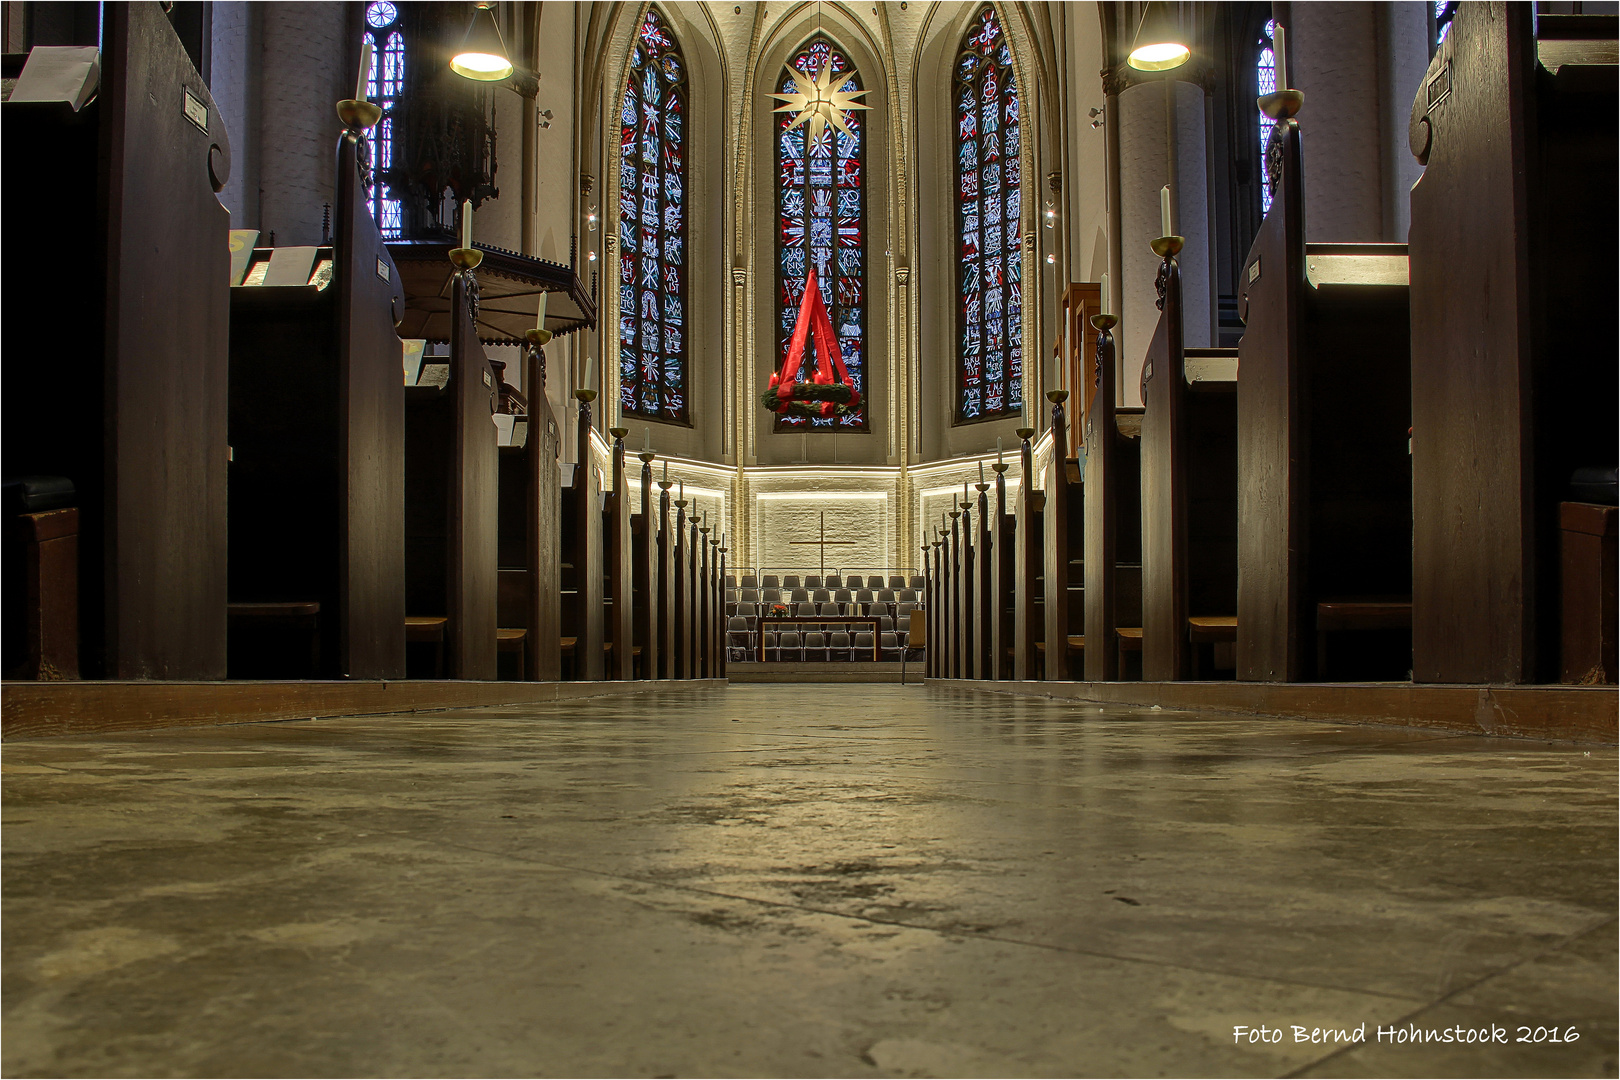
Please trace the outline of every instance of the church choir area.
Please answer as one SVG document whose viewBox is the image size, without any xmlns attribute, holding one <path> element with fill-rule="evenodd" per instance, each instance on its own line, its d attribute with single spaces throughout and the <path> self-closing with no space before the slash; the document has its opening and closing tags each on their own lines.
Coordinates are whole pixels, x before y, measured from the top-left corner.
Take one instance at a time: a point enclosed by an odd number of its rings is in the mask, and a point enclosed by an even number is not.
<svg viewBox="0 0 1620 1080">
<path fill-rule="evenodd" d="M 1446 27 L 1410 107 L 1410 151 L 1421 164 L 1406 242 L 1343 242 L 1307 229 L 1311 103 L 1282 83 L 1263 96 L 1265 212 L 1242 261 L 1230 339 L 1205 347 L 1183 265 L 1195 253 L 1168 226 L 1152 243 L 1154 276 L 1115 277 L 1131 311 L 1153 310 L 1137 385 L 1126 388 L 1119 314 L 1104 279 L 1057 291 L 1058 362 L 1021 421 L 1016 448 L 930 520 L 917 513 L 885 566 L 833 572 L 764 566 L 757 536 L 745 557 L 726 542 L 752 527 L 735 478 L 719 511 L 699 507 L 630 433 L 636 397 L 592 390 L 624 372 L 596 322 L 604 286 L 575 249 L 566 265 L 470 241 L 470 201 L 430 236 L 403 239 L 377 212 L 377 108 L 360 94 L 319 118 L 334 166 L 321 243 L 278 247 L 270 233 L 236 228 L 219 199 L 233 172 L 232 138 L 187 38 L 186 5 L 107 4 L 92 100 L 7 100 L 3 141 L 12 161 L 48 161 L 52 182 L 7 207 L 5 458 L 7 734 L 70 729 L 20 688 L 96 681 L 548 684 L 723 679 L 759 662 L 919 664 L 928 681 L 1029 693 L 1123 683 L 1162 685 L 1329 683 L 1340 687 L 1612 685 L 1616 680 L 1616 374 L 1611 319 L 1617 272 L 1602 238 L 1615 233 L 1615 17 L 1552 5 L 1442 4 Z M 967 84 L 988 101 L 1011 86 L 1010 54 L 1002 47 Z M 667 159 L 649 182 L 666 221 L 684 192 Z M 644 98 L 683 61 L 672 52 L 629 89 Z M 838 436 L 777 418 L 765 438 L 824 440 Z M 736 457 L 677 457 L 682 479 L 696 465 L 742 477 Z M 1009 155 L 1017 155 L 1018 101 L 996 97 Z M 864 317 L 839 277 L 836 333 Z M 647 271 L 698 308 L 675 265 Z M 37 271 L 44 252 L 72 265 L 72 282 Z M 682 423 L 709 410 L 695 388 L 678 403 Z M 847 442 L 881 414 L 870 390 Z M 840 338 L 856 372 L 877 350 Z M 1000 42 L 994 16 L 978 16 L 977 40 Z M 1590 730 L 1613 740 L 1613 698 Z M 681 319 L 654 306 L 666 347 Z M 841 54 L 811 46 L 804 56 L 837 67 Z M 8 86 L 28 57 L 7 53 Z"/>
</svg>

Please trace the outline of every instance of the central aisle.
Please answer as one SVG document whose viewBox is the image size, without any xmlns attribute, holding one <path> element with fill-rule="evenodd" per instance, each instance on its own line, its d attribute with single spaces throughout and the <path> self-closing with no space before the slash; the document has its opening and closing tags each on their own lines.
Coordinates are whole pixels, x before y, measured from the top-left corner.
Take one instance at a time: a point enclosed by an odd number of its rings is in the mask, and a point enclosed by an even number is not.
<svg viewBox="0 0 1620 1080">
<path fill-rule="evenodd" d="M 546 705 L 6 744 L 4 1071 L 8 1074 L 827 1075 L 1599 1074 L 1613 1067 L 1615 1038 L 1615 751 L 1377 729 L 1135 711 L 900 686 L 753 685 Z M 1574 1044 L 1444 1047 L 1233 1043 L 1233 1025 L 1378 1026 L 1555 1023 L 1581 1032 Z"/>
</svg>

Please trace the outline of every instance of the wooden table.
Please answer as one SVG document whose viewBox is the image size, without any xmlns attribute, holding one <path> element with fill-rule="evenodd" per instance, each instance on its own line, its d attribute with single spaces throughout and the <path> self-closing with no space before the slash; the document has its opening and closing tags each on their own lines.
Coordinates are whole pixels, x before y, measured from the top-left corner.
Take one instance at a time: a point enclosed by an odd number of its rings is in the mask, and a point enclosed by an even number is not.
<svg viewBox="0 0 1620 1080">
<path fill-rule="evenodd" d="M 807 616 L 771 616 L 759 618 L 756 633 L 756 660 L 763 663 L 765 659 L 765 635 L 767 624 L 785 625 L 789 624 L 848 625 L 870 624 L 873 632 L 872 661 L 880 661 L 881 623 L 879 616 Z"/>
</svg>

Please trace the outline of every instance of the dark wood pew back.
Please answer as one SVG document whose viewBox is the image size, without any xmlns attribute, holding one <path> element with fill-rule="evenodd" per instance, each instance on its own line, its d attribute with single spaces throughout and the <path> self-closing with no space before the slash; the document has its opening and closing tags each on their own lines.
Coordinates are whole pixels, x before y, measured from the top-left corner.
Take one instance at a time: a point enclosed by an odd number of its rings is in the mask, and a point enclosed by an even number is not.
<svg viewBox="0 0 1620 1080">
<path fill-rule="evenodd" d="M 1410 147 L 1426 170 L 1411 192 L 1412 408 L 1414 489 L 1413 670 L 1417 682 L 1550 682 L 1559 676 L 1559 506 L 1575 468 L 1615 464 L 1617 387 L 1613 319 L 1587 314 L 1611 311 L 1617 288 L 1615 259 L 1607 241 L 1616 232 L 1616 17 L 1537 15 L 1528 4 L 1484 2 L 1461 4 L 1411 109 Z"/>
<path fill-rule="evenodd" d="M 572 675 L 575 680 L 596 681 L 605 678 L 604 646 L 605 628 L 602 521 L 600 491 L 590 447 L 592 390 L 577 390 L 579 420 L 576 456 L 571 482 L 562 491 L 561 567 L 562 571 L 562 636 L 573 639 Z"/>
<path fill-rule="evenodd" d="M 421 385 L 406 387 L 405 488 L 407 616 L 445 616 L 445 675 L 455 679 L 494 679 L 496 675 L 496 591 L 497 587 L 499 451 L 493 417 L 497 380 L 476 336 L 472 288 L 464 272 L 455 274 L 451 284 L 452 322 L 448 382 L 443 388 Z"/>
<path fill-rule="evenodd" d="M 1017 504 L 1015 569 L 1016 588 L 1013 647 L 1013 679 L 1021 681 L 1043 678 L 1043 670 L 1039 646 L 1045 639 L 1044 596 L 1044 553 L 1046 492 L 1037 489 L 1031 441 L 1032 429 L 1021 429 L 1021 481 Z"/>
<path fill-rule="evenodd" d="M 1112 316 L 1098 316 L 1096 388 L 1085 422 L 1086 443 L 1085 482 L 1089 496 L 1085 501 L 1085 635 L 1087 643 L 1084 666 L 1086 681 L 1109 681 L 1121 678 L 1118 628 L 1141 628 L 1141 410 L 1117 406 L 1117 370 Z"/>
<path fill-rule="evenodd" d="M 78 580 L 81 671 L 86 678 L 217 679 L 226 674 L 229 215 L 216 196 L 230 176 L 231 146 L 217 107 L 159 3 L 108 4 L 103 11 L 100 90 L 77 114 L 68 103 L 6 102 L 2 140 L 8 161 L 40 163 L 41 182 L 27 184 L 26 206 L 6 216 L 3 244 L 8 268 L 5 331 L 4 458 L 8 475 L 62 476 L 74 482 L 80 514 Z M 69 288 L 40 263 L 78 267 Z M 70 334 L 78 364 L 61 362 L 64 336 Z"/>
<path fill-rule="evenodd" d="M 624 429 L 615 429 L 612 462 L 612 491 L 608 493 L 602 519 L 605 547 L 607 577 L 604 589 L 606 608 L 605 638 L 611 646 L 608 656 L 608 676 L 619 681 L 634 678 L 634 606 L 632 596 L 634 573 L 630 515 L 631 511 L 623 437 Z"/>
<path fill-rule="evenodd" d="M 1239 348 L 1243 387 L 1238 397 L 1239 567 L 1237 665 L 1240 680 L 1297 682 L 1314 674 L 1316 604 L 1326 599 L 1411 596 L 1411 463 L 1406 451 L 1411 399 L 1406 245 L 1390 244 L 1306 244 L 1303 212 L 1302 155 L 1298 121 L 1289 118 L 1274 128 L 1272 160 L 1278 164 L 1274 201 L 1247 258 L 1238 302 L 1247 327 Z"/>
<path fill-rule="evenodd" d="M 1237 582 L 1236 349 L 1184 349 L 1184 325 L 1179 266 L 1173 255 L 1166 258 L 1159 280 L 1162 313 L 1148 352 L 1142 378 L 1141 489 L 1143 678 L 1152 682 L 1194 678 L 1193 617 L 1206 624 L 1236 616 Z M 1218 636 L 1227 637 L 1235 629 L 1223 621 Z M 1198 636 L 1210 637 L 1212 626 L 1199 625 Z"/>
<path fill-rule="evenodd" d="M 1052 401 L 1052 459 L 1048 467 L 1043 517 L 1045 679 L 1053 681 L 1075 681 L 1084 678 L 1084 490 L 1079 459 L 1069 459 L 1068 391 L 1057 390 L 1047 395 Z"/>
<path fill-rule="evenodd" d="M 992 663 L 989 678 L 999 680 L 1012 679 L 1012 656 L 1015 637 L 1017 544 L 1017 528 L 1016 507 L 1008 499 L 1005 474 L 1008 465 L 997 463 L 992 518 L 992 566 L 991 571 L 992 621 L 990 626 Z"/>
</svg>

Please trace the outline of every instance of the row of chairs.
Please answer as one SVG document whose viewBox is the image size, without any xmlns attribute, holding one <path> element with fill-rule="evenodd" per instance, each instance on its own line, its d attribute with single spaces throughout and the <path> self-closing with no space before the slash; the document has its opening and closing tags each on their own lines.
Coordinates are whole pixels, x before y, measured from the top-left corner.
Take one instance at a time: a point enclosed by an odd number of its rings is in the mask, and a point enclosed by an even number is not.
<svg viewBox="0 0 1620 1080">
<path fill-rule="evenodd" d="M 871 661 L 874 634 L 870 631 L 825 633 L 816 631 L 766 632 L 765 659 L 769 661 L 829 662 L 834 661 Z M 728 643 L 731 662 L 746 662 L 754 659 L 755 635 L 739 624 L 743 620 L 733 617 L 728 628 Z M 906 637 L 903 632 L 885 631 L 878 636 L 881 660 L 901 661 L 906 650 Z"/>
<path fill-rule="evenodd" d="M 819 588 L 815 589 L 742 588 L 726 590 L 726 602 L 731 603 L 801 603 L 805 602 L 824 603 L 857 604 L 910 602 L 917 603 L 921 597 L 920 591 L 908 588 L 868 590 L 832 589 Z"/>
<path fill-rule="evenodd" d="M 836 574 L 823 576 L 817 575 L 764 575 L 744 574 L 740 577 L 728 573 L 725 586 L 729 589 L 821 589 L 904 589 L 923 590 L 926 580 L 921 576 L 890 575 L 886 577 L 879 575 L 850 575 L 846 577 Z"/>
<path fill-rule="evenodd" d="M 922 610 L 921 605 L 906 603 L 897 604 L 891 609 L 850 610 L 837 604 L 826 604 L 802 603 L 789 607 L 794 618 L 806 618 L 815 616 L 836 617 L 851 615 L 867 615 L 880 617 L 884 631 L 896 629 L 896 623 L 902 628 L 909 624 L 911 611 Z M 769 608 L 761 605 L 736 604 L 727 606 L 726 613 L 728 618 L 744 618 L 750 631 L 755 628 L 757 619 L 769 613 Z"/>
</svg>

